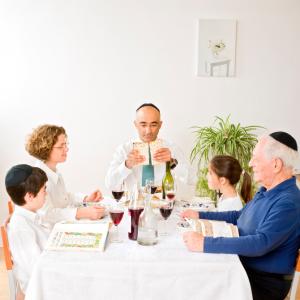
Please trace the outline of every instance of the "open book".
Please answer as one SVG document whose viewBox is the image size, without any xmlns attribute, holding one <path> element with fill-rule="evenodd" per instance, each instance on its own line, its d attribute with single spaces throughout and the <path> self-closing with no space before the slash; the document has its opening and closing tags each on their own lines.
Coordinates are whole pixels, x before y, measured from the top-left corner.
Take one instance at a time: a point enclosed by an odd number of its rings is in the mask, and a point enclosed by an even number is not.
<svg viewBox="0 0 300 300">
<path fill-rule="evenodd" d="M 97 223 L 57 223 L 54 227 L 47 242 L 46 246 L 46 250 L 72 250 L 95 251 L 103 251 L 105 247 L 106 242 L 109 230 L 109 222 Z"/>
<path fill-rule="evenodd" d="M 204 236 L 219 237 L 237 237 L 239 236 L 238 227 L 230 223 L 228 223 L 224 221 L 216 221 L 201 219 L 193 220 L 189 219 L 189 222 L 194 231 L 202 233 Z"/>
<path fill-rule="evenodd" d="M 159 149 L 163 147 L 163 145 L 162 140 L 158 139 L 154 141 L 153 141 L 148 144 L 149 143 L 139 142 L 134 142 L 133 144 L 133 148 L 134 150 L 138 150 L 140 154 L 141 155 L 145 156 L 146 159 L 145 160 L 141 165 L 148 165 L 149 163 L 149 148 L 147 147 L 150 147 L 151 159 L 151 161 L 153 165 L 159 164 L 161 163 L 155 160 L 154 160 L 153 156 L 155 152 Z"/>
</svg>

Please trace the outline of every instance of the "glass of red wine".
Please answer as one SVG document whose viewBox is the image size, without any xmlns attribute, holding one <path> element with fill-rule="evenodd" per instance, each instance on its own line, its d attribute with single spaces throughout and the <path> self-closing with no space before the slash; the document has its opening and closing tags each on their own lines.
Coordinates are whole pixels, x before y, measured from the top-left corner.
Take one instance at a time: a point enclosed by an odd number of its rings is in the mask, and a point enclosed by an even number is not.
<svg viewBox="0 0 300 300">
<path fill-rule="evenodd" d="M 121 200 L 124 194 L 124 183 L 121 184 L 121 185 L 117 187 L 112 190 L 112 194 L 115 200 L 118 202 Z"/>
<path fill-rule="evenodd" d="M 116 228 L 116 232 L 114 238 L 111 239 L 112 242 L 122 242 L 122 241 L 119 237 L 119 233 L 118 226 L 122 219 L 124 214 L 124 209 L 123 207 L 119 205 L 116 205 L 109 208 L 109 214 L 112 221 Z"/>
<path fill-rule="evenodd" d="M 155 181 L 151 179 L 147 179 L 146 182 L 145 188 L 147 189 L 148 188 L 150 193 L 153 194 L 155 194 L 158 187 L 158 185 Z"/>
<path fill-rule="evenodd" d="M 162 235 L 168 235 L 167 226 L 167 220 L 170 216 L 172 212 L 174 205 L 174 201 L 172 201 L 166 200 L 164 204 L 161 206 L 160 207 L 160 212 L 164 220 L 163 223 L 164 221 L 163 231 L 159 234 Z"/>
<path fill-rule="evenodd" d="M 166 198 L 163 204 L 160 208 L 160 212 L 164 220 L 164 231 L 160 233 L 162 234 L 160 235 L 168 235 L 167 228 L 167 220 L 170 216 L 173 210 L 175 202 L 176 194 L 176 190 L 175 183 L 169 185 L 165 185 L 165 188 Z"/>
</svg>

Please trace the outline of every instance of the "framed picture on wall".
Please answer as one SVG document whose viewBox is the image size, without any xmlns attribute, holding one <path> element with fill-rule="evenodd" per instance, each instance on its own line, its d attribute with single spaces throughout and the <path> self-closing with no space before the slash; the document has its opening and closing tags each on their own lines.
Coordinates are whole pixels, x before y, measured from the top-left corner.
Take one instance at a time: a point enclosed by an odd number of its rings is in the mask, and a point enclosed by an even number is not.
<svg viewBox="0 0 300 300">
<path fill-rule="evenodd" d="M 198 22 L 198 38 L 197 61 L 197 76 L 218 77 L 230 77 L 235 76 L 235 64 L 236 42 L 236 30 L 237 24 L 236 20 L 208 20 L 200 19 Z"/>
</svg>

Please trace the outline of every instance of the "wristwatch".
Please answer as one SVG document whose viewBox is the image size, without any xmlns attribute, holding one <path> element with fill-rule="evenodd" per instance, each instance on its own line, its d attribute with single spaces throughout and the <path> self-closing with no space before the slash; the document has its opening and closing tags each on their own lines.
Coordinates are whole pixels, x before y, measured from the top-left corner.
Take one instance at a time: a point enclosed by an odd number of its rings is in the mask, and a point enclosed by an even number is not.
<svg viewBox="0 0 300 300">
<path fill-rule="evenodd" d="M 170 163 L 170 168 L 173 169 L 177 166 L 178 162 L 177 159 L 171 158 Z"/>
</svg>

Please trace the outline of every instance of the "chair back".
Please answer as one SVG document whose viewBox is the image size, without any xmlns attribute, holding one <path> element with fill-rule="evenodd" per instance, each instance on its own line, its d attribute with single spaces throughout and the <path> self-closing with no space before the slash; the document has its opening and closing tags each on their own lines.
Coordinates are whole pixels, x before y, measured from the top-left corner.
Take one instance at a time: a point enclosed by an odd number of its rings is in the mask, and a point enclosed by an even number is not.
<svg viewBox="0 0 300 300">
<path fill-rule="evenodd" d="M 300 289 L 299 284 L 300 280 L 300 254 L 298 254 L 294 276 L 292 283 L 291 289 L 290 292 L 290 300 L 293 300 L 300 299 Z"/>
<path fill-rule="evenodd" d="M 9 215 L 11 215 L 14 211 L 14 205 L 12 201 L 10 200 L 7 202 Z"/>
<path fill-rule="evenodd" d="M 17 282 L 13 273 L 13 262 L 11 254 L 9 247 L 9 245 L 7 233 L 7 225 L 10 220 L 10 216 L 4 223 L 1 227 L 1 235 L 3 246 L 3 251 L 6 269 L 8 273 L 9 287 L 10 296 L 10 300 L 15 300 L 17 295 Z"/>
</svg>

